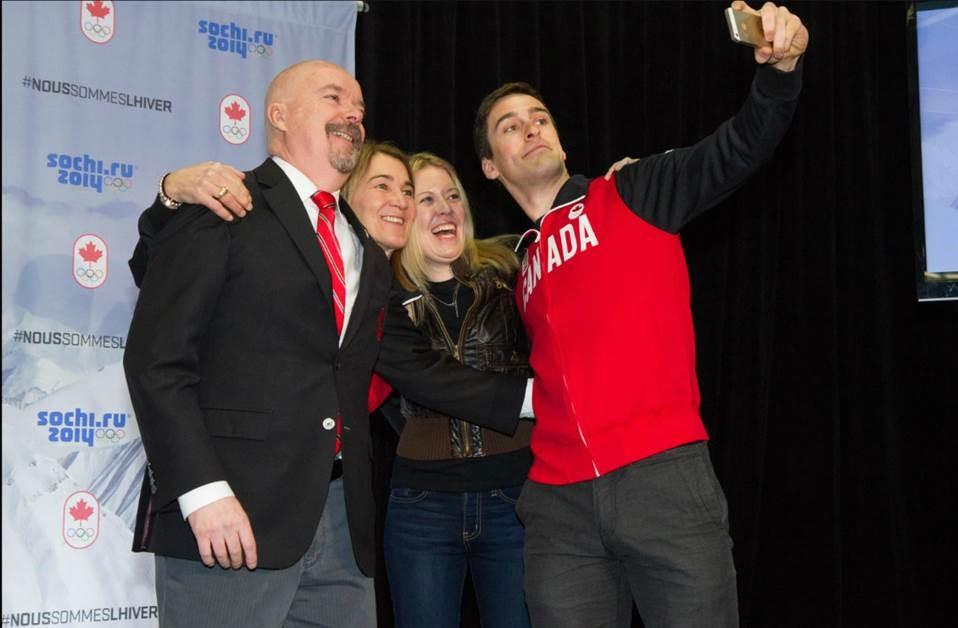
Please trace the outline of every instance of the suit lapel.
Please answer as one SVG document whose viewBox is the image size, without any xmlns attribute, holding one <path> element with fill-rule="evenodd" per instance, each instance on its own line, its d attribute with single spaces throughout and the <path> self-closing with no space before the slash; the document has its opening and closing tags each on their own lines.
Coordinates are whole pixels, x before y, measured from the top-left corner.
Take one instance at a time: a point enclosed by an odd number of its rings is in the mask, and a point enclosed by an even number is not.
<svg viewBox="0 0 958 628">
<path fill-rule="evenodd" d="M 328 267 L 302 202 L 291 183 L 276 163 L 272 159 L 268 159 L 253 172 L 258 182 L 262 185 L 264 198 L 300 252 L 318 282 L 326 300 L 332 309 L 332 293 L 331 280 Z"/>
<path fill-rule="evenodd" d="M 356 336 L 360 327 L 373 290 L 378 283 L 381 273 L 387 272 L 383 265 L 384 253 L 377 243 L 369 237 L 367 232 L 345 200 L 340 197 L 339 206 L 344 215 L 361 241 L 363 258 L 358 291 L 351 313 L 342 344 L 342 348 L 346 347 Z"/>
</svg>

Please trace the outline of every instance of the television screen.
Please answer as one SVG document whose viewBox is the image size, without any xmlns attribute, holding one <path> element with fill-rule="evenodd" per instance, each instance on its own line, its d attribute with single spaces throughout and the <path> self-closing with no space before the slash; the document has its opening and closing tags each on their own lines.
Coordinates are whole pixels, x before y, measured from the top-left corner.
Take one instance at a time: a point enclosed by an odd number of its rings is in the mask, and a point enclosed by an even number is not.
<svg viewBox="0 0 958 628">
<path fill-rule="evenodd" d="M 921 300 L 958 299 L 958 0 L 917 3 L 910 8 L 908 23 L 914 35 L 913 59 L 910 65 L 916 136 L 914 156 L 916 178 L 921 184 L 915 195 L 918 296 Z"/>
</svg>

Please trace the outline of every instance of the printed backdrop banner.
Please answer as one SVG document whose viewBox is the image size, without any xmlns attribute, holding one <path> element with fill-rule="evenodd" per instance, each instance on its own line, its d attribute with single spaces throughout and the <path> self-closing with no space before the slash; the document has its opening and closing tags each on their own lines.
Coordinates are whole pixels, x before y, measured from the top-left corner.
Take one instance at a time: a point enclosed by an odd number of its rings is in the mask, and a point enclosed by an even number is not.
<svg viewBox="0 0 958 628">
<path fill-rule="evenodd" d="M 132 530 L 145 459 L 120 362 L 137 293 L 126 264 L 136 240 L 136 216 L 153 201 L 159 176 L 177 166 L 215 159 L 249 170 L 265 157 L 262 103 L 269 80 L 283 67 L 307 58 L 325 58 L 353 71 L 356 10 L 353 2 L 134 2 L 87 0 L 63 2 L 2 2 L 2 257 L 3 404 L 2 415 L 2 626 L 67 625 L 155 626 L 156 620 L 152 556 L 131 553 Z"/>
</svg>

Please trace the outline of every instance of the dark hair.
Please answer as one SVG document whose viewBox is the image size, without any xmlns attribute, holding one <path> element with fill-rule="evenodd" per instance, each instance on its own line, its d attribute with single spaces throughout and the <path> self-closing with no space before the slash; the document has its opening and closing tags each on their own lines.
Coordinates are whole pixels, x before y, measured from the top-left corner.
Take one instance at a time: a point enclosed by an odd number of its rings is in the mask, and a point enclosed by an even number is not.
<svg viewBox="0 0 958 628">
<path fill-rule="evenodd" d="M 488 137 L 487 123 L 491 110 L 499 100 L 508 96 L 519 94 L 528 95 L 544 103 L 542 96 L 533 86 L 524 82 L 510 82 L 502 85 L 484 97 L 477 110 L 474 128 L 474 143 L 479 161 L 492 158 L 492 149 Z"/>
</svg>

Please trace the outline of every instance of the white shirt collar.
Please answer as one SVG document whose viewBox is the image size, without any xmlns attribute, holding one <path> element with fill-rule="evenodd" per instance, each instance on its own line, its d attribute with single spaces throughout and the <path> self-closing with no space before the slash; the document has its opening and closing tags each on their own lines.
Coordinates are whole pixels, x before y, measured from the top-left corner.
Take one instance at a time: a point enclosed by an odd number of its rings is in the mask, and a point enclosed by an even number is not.
<svg viewBox="0 0 958 628">
<path fill-rule="evenodd" d="M 294 166 L 288 162 L 277 156 L 273 155 L 272 159 L 282 170 L 290 180 L 304 204 L 308 201 L 311 202 L 311 197 L 318 189 L 314 183 L 304 174 Z M 332 193 L 338 205 L 340 193 L 339 190 L 332 191 L 326 190 Z"/>
</svg>

